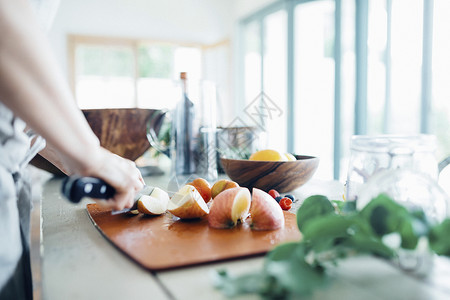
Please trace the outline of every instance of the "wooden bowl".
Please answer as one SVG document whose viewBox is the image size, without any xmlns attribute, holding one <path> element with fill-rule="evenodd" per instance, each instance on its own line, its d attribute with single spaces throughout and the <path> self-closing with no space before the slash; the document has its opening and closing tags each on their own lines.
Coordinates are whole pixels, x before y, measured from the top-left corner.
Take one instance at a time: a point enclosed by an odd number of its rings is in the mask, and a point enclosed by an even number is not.
<svg viewBox="0 0 450 300">
<path fill-rule="evenodd" d="M 98 137 L 102 146 L 114 153 L 120 156 L 134 161 L 145 153 L 151 147 L 147 138 L 147 125 L 150 123 L 154 127 L 156 132 L 160 130 L 161 111 L 153 109 L 127 108 L 116 108 L 114 109 L 86 109 L 82 110 L 85 117 L 96 136 Z M 47 171 L 56 175 L 62 175 L 63 173 L 44 158 L 38 155 L 31 163 L 37 167 Z"/>
<path fill-rule="evenodd" d="M 153 109 L 125 108 L 119 109 L 86 109 L 82 111 L 93 131 L 99 139 L 101 145 L 115 154 L 133 161 L 140 157 L 146 151 L 151 147 L 147 138 L 147 124 L 150 120 L 158 111 Z"/>
<path fill-rule="evenodd" d="M 319 161 L 318 157 L 295 155 L 297 161 L 256 161 L 221 158 L 221 162 L 226 173 L 230 179 L 236 182 L 241 186 L 251 189 L 255 187 L 267 192 L 271 189 L 274 189 L 281 193 L 284 193 L 292 191 L 306 183 L 313 175 L 318 167 Z"/>
</svg>

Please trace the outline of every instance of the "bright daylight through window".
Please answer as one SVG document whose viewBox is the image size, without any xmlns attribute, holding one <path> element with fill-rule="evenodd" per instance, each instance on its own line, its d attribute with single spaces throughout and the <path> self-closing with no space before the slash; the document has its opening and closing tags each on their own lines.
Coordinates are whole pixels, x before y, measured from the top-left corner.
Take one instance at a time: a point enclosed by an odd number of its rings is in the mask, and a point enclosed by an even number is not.
<svg viewBox="0 0 450 300">
<path fill-rule="evenodd" d="M 305 1 L 276 1 L 240 22 L 242 47 L 239 53 L 243 66 L 239 98 L 247 103 L 262 92 L 282 109 L 283 115 L 268 133 L 268 147 L 282 148 L 295 153 L 318 155 L 321 159 L 321 165 L 316 173 L 317 177 L 343 179 L 347 171 L 350 138 L 352 134 L 405 134 L 428 133 L 435 134 L 438 139 L 438 161 L 450 155 L 450 87 L 450 43 L 447 37 L 450 27 L 450 2 L 446 0 L 325 0 Z"/>
</svg>

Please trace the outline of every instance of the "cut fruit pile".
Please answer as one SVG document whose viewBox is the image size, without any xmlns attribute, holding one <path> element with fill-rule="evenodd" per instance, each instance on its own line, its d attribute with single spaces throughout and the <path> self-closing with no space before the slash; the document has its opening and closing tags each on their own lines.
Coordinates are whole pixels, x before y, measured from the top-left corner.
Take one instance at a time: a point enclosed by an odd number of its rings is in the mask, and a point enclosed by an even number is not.
<svg viewBox="0 0 450 300">
<path fill-rule="evenodd" d="M 232 228 L 241 223 L 247 222 L 253 230 L 275 230 L 283 227 L 285 219 L 281 207 L 277 202 L 273 196 L 261 190 L 254 188 L 251 194 L 248 188 L 241 187 L 235 182 L 228 180 L 219 180 L 211 187 L 205 179 L 198 178 L 184 186 L 170 198 L 166 192 L 156 187 L 150 195 L 142 195 L 137 204 L 138 212 L 148 215 L 161 215 L 168 212 L 174 216 L 184 220 L 203 218 L 207 216 L 209 226 L 213 228 Z"/>
</svg>

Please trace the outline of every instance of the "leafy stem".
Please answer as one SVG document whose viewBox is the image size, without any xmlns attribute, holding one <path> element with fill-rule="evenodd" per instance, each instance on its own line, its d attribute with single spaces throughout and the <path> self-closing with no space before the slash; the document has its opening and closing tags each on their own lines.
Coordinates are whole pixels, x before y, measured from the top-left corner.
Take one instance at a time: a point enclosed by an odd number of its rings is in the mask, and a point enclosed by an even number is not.
<svg viewBox="0 0 450 300">
<path fill-rule="evenodd" d="M 384 238 L 396 233 L 400 238 L 400 247 L 409 250 L 416 249 L 419 239 L 428 238 L 431 250 L 440 255 L 450 256 L 450 218 L 439 224 L 434 224 L 428 220 L 422 211 L 409 211 L 386 195 L 381 194 L 360 211 L 353 211 L 341 210 L 342 206 L 337 205 L 324 196 L 317 195 L 307 198 L 297 212 L 297 224 L 304 237 L 299 241 L 280 244 L 267 254 L 261 271 L 234 277 L 223 270 L 217 273 L 216 287 L 222 290 L 225 295 L 232 296 L 243 294 L 258 294 L 264 299 L 287 299 L 296 298 L 311 294 L 316 289 L 325 287 L 330 280 L 326 273 L 327 266 L 337 264 L 339 260 L 358 254 L 371 254 L 383 258 L 390 259 L 396 256 L 398 248 L 387 245 L 383 242 Z"/>
</svg>

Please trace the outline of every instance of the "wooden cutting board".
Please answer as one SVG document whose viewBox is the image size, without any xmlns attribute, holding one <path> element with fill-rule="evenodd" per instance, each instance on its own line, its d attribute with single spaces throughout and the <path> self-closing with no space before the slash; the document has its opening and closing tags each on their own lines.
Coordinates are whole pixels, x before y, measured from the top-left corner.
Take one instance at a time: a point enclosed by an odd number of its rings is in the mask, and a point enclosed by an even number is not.
<svg viewBox="0 0 450 300">
<path fill-rule="evenodd" d="M 299 240 L 301 236 L 296 223 L 296 215 L 285 211 L 285 228 L 273 231 L 252 231 L 247 224 L 243 224 L 233 229 L 218 229 L 210 228 L 206 219 L 190 221 L 182 221 L 169 214 L 158 216 L 147 216 L 140 214 L 135 216 L 127 214 L 111 215 L 110 210 L 104 210 L 96 204 L 87 204 L 87 211 L 93 223 L 108 240 L 143 267 L 153 271 L 162 270 L 233 259 L 260 255 L 264 254 L 281 242 Z"/>
</svg>

